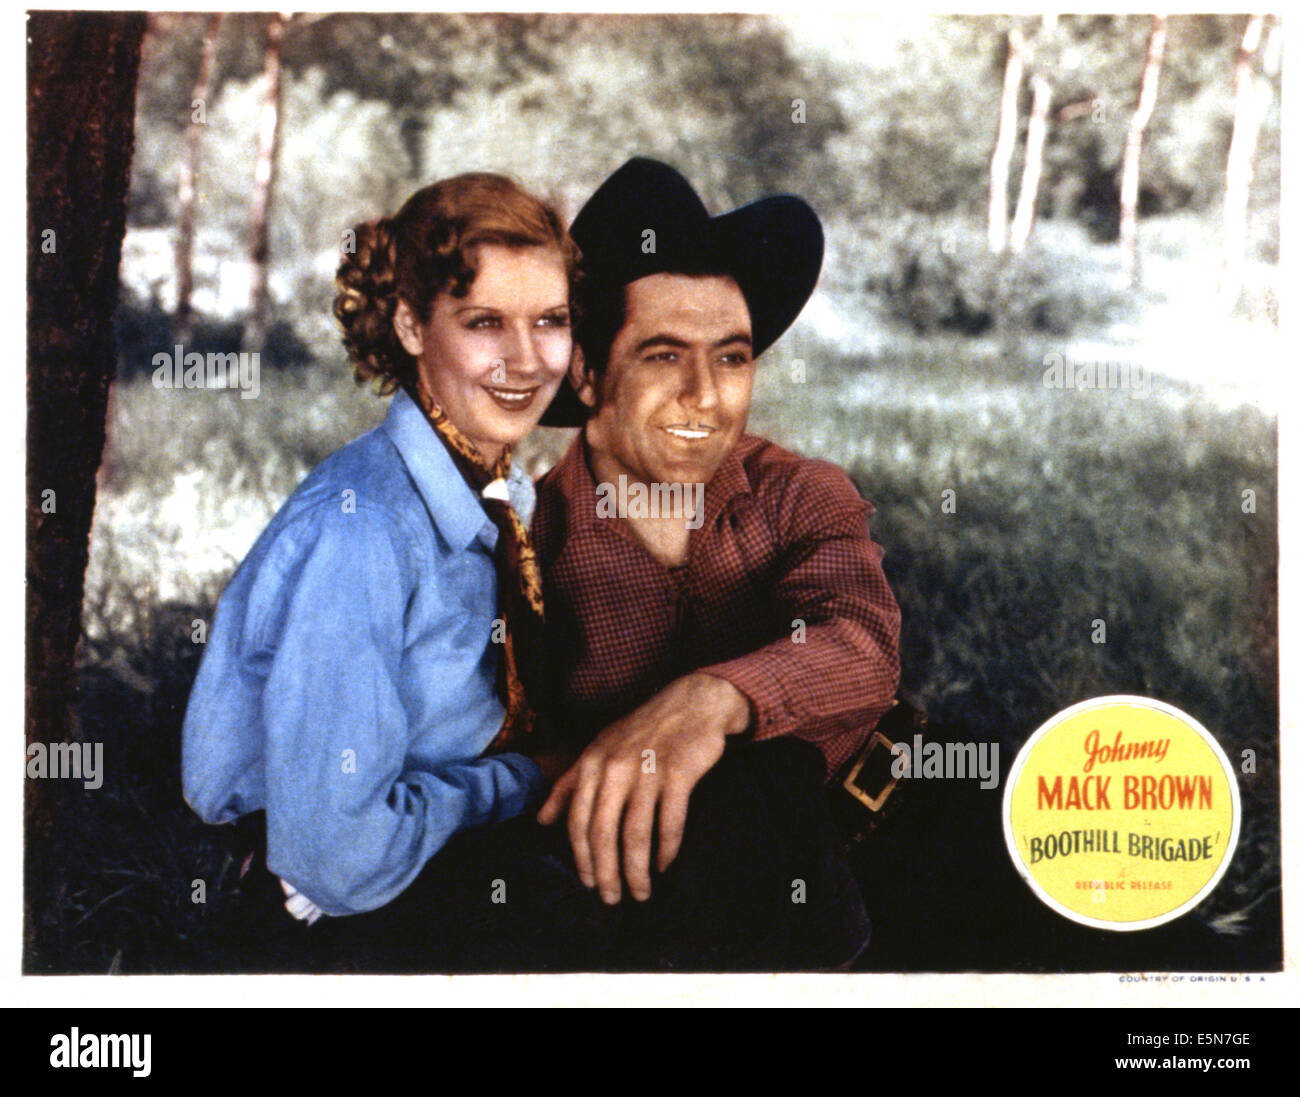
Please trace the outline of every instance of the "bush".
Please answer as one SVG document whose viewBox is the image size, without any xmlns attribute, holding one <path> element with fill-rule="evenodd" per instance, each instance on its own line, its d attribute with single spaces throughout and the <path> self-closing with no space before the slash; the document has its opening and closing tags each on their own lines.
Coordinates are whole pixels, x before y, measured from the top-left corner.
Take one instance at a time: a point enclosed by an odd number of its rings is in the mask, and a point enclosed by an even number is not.
<svg viewBox="0 0 1300 1097">
<path fill-rule="evenodd" d="M 170 312 L 164 309 L 157 297 L 145 303 L 124 290 L 115 317 L 118 352 L 118 376 L 124 380 L 140 376 L 151 377 L 154 371 L 153 357 L 160 352 L 171 353 L 175 345 L 183 340 L 186 352 L 230 354 L 240 352 L 244 327 L 240 320 L 216 318 L 195 313 L 191 322 L 191 331 L 182 337 Z M 279 318 L 270 324 L 260 352 L 260 362 L 271 368 L 296 369 L 310 365 L 315 359 L 309 344 L 299 337 L 292 323 Z"/>
<path fill-rule="evenodd" d="M 969 219 L 949 217 L 907 217 L 893 223 L 883 236 L 866 246 L 873 255 L 856 257 L 861 269 L 873 271 L 858 288 L 882 300 L 888 315 L 922 334 L 947 330 L 976 336 L 992 329 L 1033 331 L 1059 335 L 1103 327 L 1130 316 L 1133 298 L 1126 288 L 1114 246 L 1093 245 L 1079 226 L 1048 222 L 1038 225 L 1029 247 L 1021 256 L 997 255 L 989 250 L 984 227 Z"/>
</svg>

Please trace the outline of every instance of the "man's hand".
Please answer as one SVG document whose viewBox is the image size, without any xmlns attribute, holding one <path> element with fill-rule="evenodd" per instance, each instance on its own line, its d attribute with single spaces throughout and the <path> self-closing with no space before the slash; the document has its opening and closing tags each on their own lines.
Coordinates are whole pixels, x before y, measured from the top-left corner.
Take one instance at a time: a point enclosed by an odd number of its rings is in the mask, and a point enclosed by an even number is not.
<svg viewBox="0 0 1300 1097">
<path fill-rule="evenodd" d="M 643 901 L 650 897 L 650 857 L 656 817 L 659 831 L 658 870 L 663 873 L 677 856 L 684 831 L 690 794 L 698 781 L 722 757 L 726 736 L 746 731 L 752 718 L 749 699 L 728 681 L 703 673 L 694 673 L 678 679 L 628 715 L 604 729 L 556 784 L 538 816 L 540 824 L 553 824 L 568 807 L 568 830 L 579 875 L 586 887 L 598 886 L 605 903 L 616 904 L 621 896 L 619 845 L 621 827 L 622 871 L 633 897 Z"/>
</svg>

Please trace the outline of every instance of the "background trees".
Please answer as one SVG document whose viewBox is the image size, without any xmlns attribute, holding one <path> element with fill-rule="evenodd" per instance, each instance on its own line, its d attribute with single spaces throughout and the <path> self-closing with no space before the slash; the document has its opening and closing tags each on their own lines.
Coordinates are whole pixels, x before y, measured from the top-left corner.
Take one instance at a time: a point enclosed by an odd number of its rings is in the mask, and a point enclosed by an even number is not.
<svg viewBox="0 0 1300 1097">
<path fill-rule="evenodd" d="M 1246 314 L 1272 309 L 1265 264 L 1277 258 L 1277 63 L 1266 63 L 1262 17 L 1212 16 L 951 17 L 824 23 L 745 16 L 665 17 L 312 15 L 285 24 L 281 51 L 275 18 L 227 16 L 218 44 L 201 147 L 217 169 L 187 204 L 176 177 L 198 139 L 188 113 L 211 25 L 207 17 L 157 15 L 146 48 L 140 107 L 143 137 L 133 172 L 132 226 L 142 229 L 176 226 L 180 241 L 196 240 L 194 290 L 209 317 L 245 321 L 259 346 L 277 318 L 308 344 L 330 336 L 320 306 L 342 229 L 388 208 L 421 183 L 462 169 L 490 167 L 511 172 L 561 203 L 569 214 L 611 168 L 634 152 L 660 156 L 683 169 L 717 206 L 784 189 L 806 195 L 832 227 L 837 256 L 822 285 L 859 298 L 845 307 L 877 321 L 899 315 L 920 329 L 1023 323 L 1079 312 L 1067 282 L 1095 284 L 1081 318 L 1120 319 L 1140 249 L 1139 219 L 1166 216 L 1162 240 L 1183 251 L 1208 233 L 1223 239 L 1225 277 L 1246 287 Z M 184 314 L 186 278 L 142 266 L 132 274 L 132 291 Z M 1045 253 L 1062 248 L 1060 299 L 1025 309 L 1019 301 Z M 257 143 L 274 96 L 268 77 L 283 58 L 282 107 Z M 1006 270 L 989 256 L 1027 251 L 1033 242 L 1041 257 Z M 1084 254 L 1090 242 L 1120 242 L 1117 261 Z M 1051 223 L 1047 238 L 1031 232 L 1036 221 Z"/>
<path fill-rule="evenodd" d="M 320 353 L 333 341 L 325 300 L 342 229 L 392 207 L 419 184 L 455 171 L 495 166 L 556 199 L 569 214 L 612 167 L 636 152 L 677 163 L 717 206 L 784 189 L 808 196 L 828 223 L 834 251 L 822 283 L 858 327 L 899 319 L 918 330 L 1131 323 L 1144 306 L 1178 293 L 1161 272 L 1191 277 L 1206 237 L 1221 241 L 1225 278 L 1245 290 L 1224 299 L 1250 316 L 1276 312 L 1270 268 L 1277 250 L 1277 67 L 1258 43 L 1242 68 L 1237 56 L 1251 20 L 1245 16 L 1176 16 L 1155 25 L 1149 16 L 969 17 L 784 22 L 752 16 L 669 17 L 298 15 L 285 29 L 278 156 L 256 142 L 267 99 L 267 17 L 228 15 L 220 36 L 202 141 L 204 159 L 220 167 L 198 186 L 193 298 L 210 320 L 246 328 Z M 133 176 L 132 228 L 188 231 L 176 173 L 196 139 L 188 110 L 203 54 L 207 17 L 157 15 L 146 48 L 139 104 L 143 135 Z M 130 307 L 185 312 L 183 284 L 147 257 L 159 243 L 142 230 L 130 240 Z M 1147 217 L 1162 218 L 1157 236 L 1168 259 L 1142 297 L 1129 293 Z M 262 205 L 254 175 L 275 163 L 281 174 Z M 995 259 L 1003 249 L 1035 253 L 1008 265 Z M 1114 259 L 1090 247 L 1119 242 Z"/>
</svg>

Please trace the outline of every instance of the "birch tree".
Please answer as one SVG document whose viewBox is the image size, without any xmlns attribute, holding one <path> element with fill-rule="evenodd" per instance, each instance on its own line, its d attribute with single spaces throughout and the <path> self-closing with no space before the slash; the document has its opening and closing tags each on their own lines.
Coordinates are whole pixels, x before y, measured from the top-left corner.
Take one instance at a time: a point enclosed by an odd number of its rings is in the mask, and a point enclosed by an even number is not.
<svg viewBox="0 0 1300 1097">
<path fill-rule="evenodd" d="M 1219 290 L 1228 307 L 1235 307 L 1240 296 L 1249 238 L 1249 200 L 1254 171 L 1254 159 L 1260 126 L 1272 91 L 1267 80 L 1256 75 L 1255 67 L 1265 27 L 1265 15 L 1250 15 L 1236 54 L 1234 73 L 1234 119 L 1226 169 L 1223 215 L 1223 254 Z"/>
<path fill-rule="evenodd" d="M 264 71 L 264 94 L 259 123 L 258 149 L 255 164 L 250 220 L 250 282 L 248 315 L 244 335 L 244 345 L 251 350 L 260 350 L 265 341 L 270 317 L 269 278 L 269 245 L 270 213 L 276 175 L 280 139 L 283 72 L 282 57 L 284 36 L 288 19 L 283 13 L 270 15 L 267 26 Z"/>
<path fill-rule="evenodd" d="M 1023 78 L 1024 39 L 1020 28 L 1013 26 L 1007 36 L 1007 54 L 1000 103 L 998 133 L 991 161 L 988 222 L 988 239 L 990 250 L 996 253 L 1004 253 L 1007 243 L 1008 213 L 1008 178 L 1018 132 L 1018 101 Z"/>
<path fill-rule="evenodd" d="M 178 231 L 175 255 L 176 259 L 177 298 L 175 315 L 178 339 L 183 343 L 189 342 L 192 326 L 193 254 L 195 227 L 195 210 L 201 138 L 207 119 L 207 104 L 215 61 L 216 43 L 223 17 L 221 13 L 213 13 L 206 20 L 198 75 L 192 92 L 184 155 L 179 170 L 178 193 Z"/>
<path fill-rule="evenodd" d="M 1052 90 L 1046 71 L 1046 60 L 1056 26 L 1057 15 L 1043 16 L 1043 23 L 1035 43 L 1033 68 L 1031 77 L 1032 101 L 1028 125 L 1021 183 L 1017 198 L 1016 209 L 1010 232 L 1009 245 L 1012 252 L 1022 252 L 1028 241 L 1035 218 L 1039 186 L 1041 181 L 1043 157 L 1047 136 Z"/>
<path fill-rule="evenodd" d="M 1122 165 L 1120 195 L 1119 241 L 1125 275 L 1131 285 L 1136 285 L 1139 275 L 1139 260 L 1137 248 L 1137 208 L 1139 195 L 1140 161 L 1144 134 L 1154 110 L 1167 33 L 1166 16 L 1154 14 L 1149 35 L 1137 106 L 1128 127 Z"/>
</svg>

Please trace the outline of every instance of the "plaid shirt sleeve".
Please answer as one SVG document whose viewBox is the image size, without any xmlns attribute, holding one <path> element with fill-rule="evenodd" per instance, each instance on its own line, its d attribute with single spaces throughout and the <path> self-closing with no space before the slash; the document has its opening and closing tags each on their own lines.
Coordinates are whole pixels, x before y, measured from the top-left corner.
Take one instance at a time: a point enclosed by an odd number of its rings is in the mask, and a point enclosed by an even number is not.
<svg viewBox="0 0 1300 1097">
<path fill-rule="evenodd" d="M 776 612 L 789 622 L 789 635 L 742 656 L 699 669 L 729 681 L 750 699 L 754 714 L 751 735 L 757 740 L 792 734 L 819 745 L 826 757 L 829 776 L 856 751 L 891 704 L 899 681 L 900 610 L 880 565 L 884 550 L 870 538 L 866 519 L 874 512 L 842 471 L 824 462 L 805 461 L 774 499 L 758 501 L 767 510 L 780 542 L 779 569 L 770 593 Z"/>
</svg>

